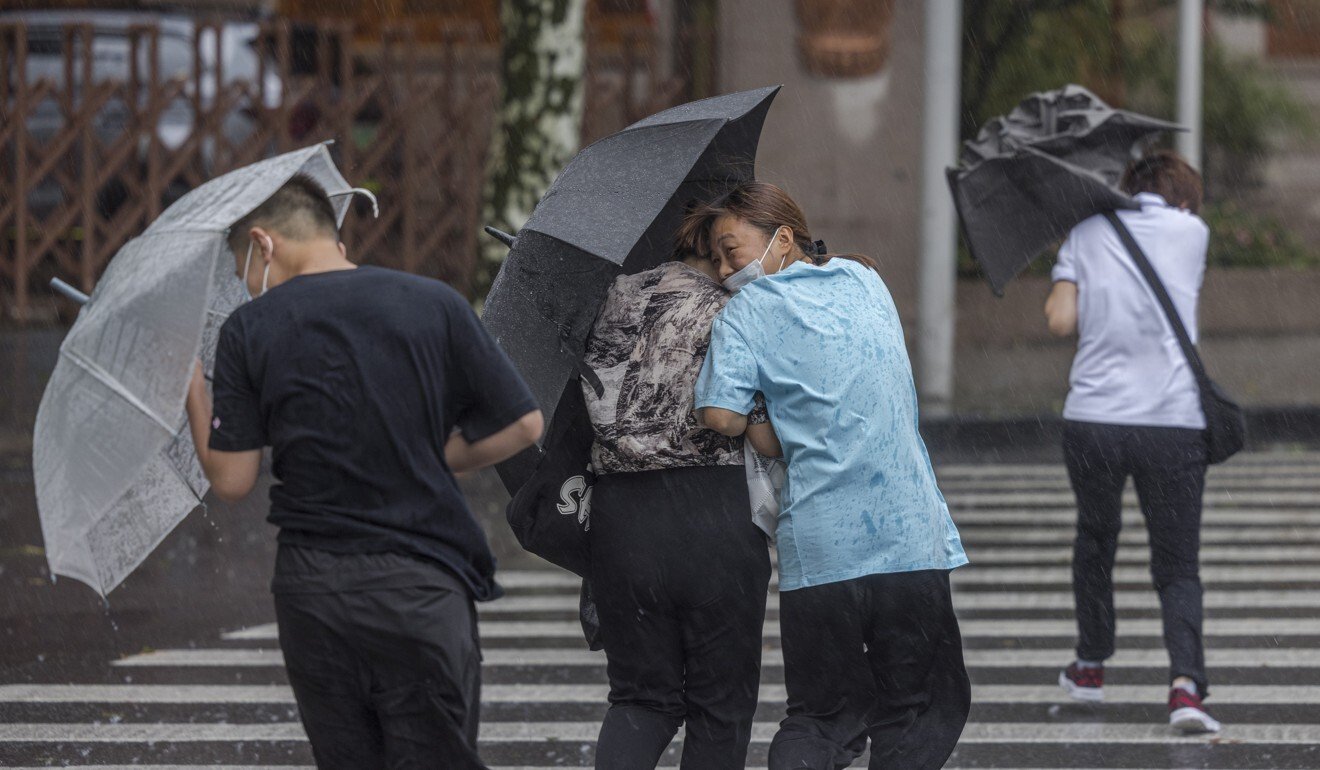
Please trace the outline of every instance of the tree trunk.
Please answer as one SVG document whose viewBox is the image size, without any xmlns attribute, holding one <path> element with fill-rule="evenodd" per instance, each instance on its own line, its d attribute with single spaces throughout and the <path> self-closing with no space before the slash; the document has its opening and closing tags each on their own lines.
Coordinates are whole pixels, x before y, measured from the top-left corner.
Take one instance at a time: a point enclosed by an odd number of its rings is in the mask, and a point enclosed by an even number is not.
<svg viewBox="0 0 1320 770">
<path fill-rule="evenodd" d="M 515 234 L 529 218 L 541 195 L 577 150 L 581 128 L 585 66 L 585 13 L 587 0 L 501 0 L 503 47 L 501 61 L 503 91 L 489 157 L 483 200 L 483 223 Z M 483 234 L 481 253 L 474 280 L 477 297 L 485 295 L 508 249 Z"/>
</svg>

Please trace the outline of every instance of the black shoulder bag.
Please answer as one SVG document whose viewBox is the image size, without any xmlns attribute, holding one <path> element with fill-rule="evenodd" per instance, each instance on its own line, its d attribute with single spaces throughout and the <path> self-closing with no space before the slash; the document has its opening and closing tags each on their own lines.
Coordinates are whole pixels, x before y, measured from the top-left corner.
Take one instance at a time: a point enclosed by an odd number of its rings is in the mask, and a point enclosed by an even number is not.
<svg viewBox="0 0 1320 770">
<path fill-rule="evenodd" d="M 1117 233 L 1159 302 L 1177 338 L 1198 385 L 1206 425 L 1205 432 L 1208 461 L 1212 465 L 1224 462 L 1242 449 L 1246 439 L 1246 424 L 1242 408 L 1228 396 L 1223 389 L 1211 380 L 1197 351 L 1161 280 L 1131 233 L 1112 210 L 1104 214 Z"/>
<path fill-rule="evenodd" d="M 599 620 L 588 578 L 590 571 L 589 522 L 591 493 L 594 477 L 589 468 L 594 437 L 581 388 L 576 379 L 567 383 L 547 432 L 544 449 L 531 476 L 514 494 L 506 509 L 506 519 L 520 545 L 526 550 L 584 578 L 578 615 L 591 650 L 602 649 Z"/>
</svg>

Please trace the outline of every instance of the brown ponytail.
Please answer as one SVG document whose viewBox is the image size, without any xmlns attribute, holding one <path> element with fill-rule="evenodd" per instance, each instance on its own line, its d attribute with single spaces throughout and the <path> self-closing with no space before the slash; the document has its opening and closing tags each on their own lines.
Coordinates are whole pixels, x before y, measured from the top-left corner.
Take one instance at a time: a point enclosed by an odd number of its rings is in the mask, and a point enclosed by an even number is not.
<svg viewBox="0 0 1320 770">
<path fill-rule="evenodd" d="M 678 237 L 678 249 L 709 255 L 709 231 L 716 219 L 722 216 L 729 215 L 746 222 L 770 237 L 782 226 L 792 230 L 795 243 L 802 257 L 819 265 L 835 258 L 857 262 L 879 273 L 878 265 L 872 258 L 858 254 L 840 254 L 818 253 L 817 242 L 812 239 L 803 210 L 781 187 L 765 182 L 748 182 L 739 185 L 711 203 L 699 206 L 689 212 L 679 230 Z"/>
</svg>

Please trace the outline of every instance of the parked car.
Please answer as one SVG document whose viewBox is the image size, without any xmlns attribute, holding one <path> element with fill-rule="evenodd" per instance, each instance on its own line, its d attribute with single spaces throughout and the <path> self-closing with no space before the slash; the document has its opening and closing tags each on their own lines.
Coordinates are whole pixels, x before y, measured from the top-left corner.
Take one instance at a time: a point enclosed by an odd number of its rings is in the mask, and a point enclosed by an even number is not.
<svg viewBox="0 0 1320 770">
<path fill-rule="evenodd" d="M 58 96 L 69 91 L 77 104 L 89 84 L 84 82 L 83 47 L 77 39 L 70 45 L 65 36 L 70 24 L 91 26 L 92 83 L 131 82 L 134 28 L 149 26 L 159 29 L 156 63 L 161 84 L 180 79 L 184 84 L 181 94 L 166 104 L 154 126 L 155 139 L 168 151 L 180 148 L 194 131 L 194 98 L 203 110 L 212 108 L 223 88 L 238 82 L 253 82 L 262 76 L 258 24 L 254 21 L 225 21 L 212 28 L 196 18 L 182 14 L 110 10 L 29 10 L 0 12 L 0 24 L 22 22 L 27 28 L 26 82 L 32 87 L 44 80 L 54 86 L 53 94 L 30 106 L 25 124 L 31 140 L 41 145 L 50 142 L 64 130 L 67 122 Z M 128 132 L 135 109 L 126 99 L 136 99 L 138 110 L 150 101 L 150 47 L 144 44 L 138 46 L 139 92 L 109 102 L 96 113 L 91 126 L 96 138 L 107 147 Z M 224 114 L 219 134 L 231 143 L 241 144 L 258 128 L 251 101 L 245 98 Z M 47 178 L 29 191 L 29 208 L 40 218 L 61 204 L 71 192 Z M 268 56 L 262 92 L 266 107 L 280 104 L 283 86 L 273 60 Z M 123 185 L 113 181 L 97 193 L 103 215 L 115 210 L 129 193 Z M 136 158 L 144 164 L 152 135 L 144 131 L 137 139 Z M 202 146 L 202 159 L 209 173 L 214 156 L 213 140 Z M 6 77 L 15 77 L 16 67 L 6 61 Z M 66 46 L 71 66 L 71 82 L 66 71 Z M 167 197 L 174 197 L 184 190 L 167 191 Z"/>
</svg>

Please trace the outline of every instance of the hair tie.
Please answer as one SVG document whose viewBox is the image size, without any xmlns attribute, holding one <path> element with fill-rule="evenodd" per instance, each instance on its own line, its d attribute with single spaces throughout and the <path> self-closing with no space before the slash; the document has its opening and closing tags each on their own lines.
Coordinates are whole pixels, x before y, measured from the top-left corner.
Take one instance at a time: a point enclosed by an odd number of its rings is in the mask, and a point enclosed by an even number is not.
<svg viewBox="0 0 1320 770">
<path fill-rule="evenodd" d="M 816 240 L 814 243 L 815 254 L 819 256 L 824 256 L 828 253 L 826 245 L 823 240 Z"/>
</svg>

